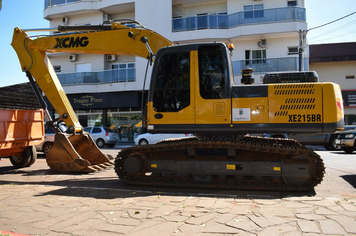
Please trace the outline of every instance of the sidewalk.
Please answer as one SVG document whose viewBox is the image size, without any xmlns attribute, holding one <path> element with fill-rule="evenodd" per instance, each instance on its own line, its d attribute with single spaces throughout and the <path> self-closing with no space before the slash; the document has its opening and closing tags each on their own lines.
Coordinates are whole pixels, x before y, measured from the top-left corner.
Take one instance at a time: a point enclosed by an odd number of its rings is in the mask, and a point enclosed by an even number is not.
<svg viewBox="0 0 356 236">
<path fill-rule="evenodd" d="M 293 197 L 278 199 L 240 199 L 229 197 L 222 198 L 221 195 L 200 196 L 199 194 L 189 196 L 183 194 L 157 193 L 146 191 L 138 191 L 134 192 L 129 190 L 79 187 L 66 187 L 32 184 L 15 185 L 9 184 L 0 185 L 0 231 L 9 231 L 22 234 L 39 235 L 90 235 L 165 236 L 169 235 L 180 236 L 257 235 L 261 236 L 280 235 L 292 236 L 297 235 L 356 235 L 356 199 L 305 197 Z"/>
</svg>

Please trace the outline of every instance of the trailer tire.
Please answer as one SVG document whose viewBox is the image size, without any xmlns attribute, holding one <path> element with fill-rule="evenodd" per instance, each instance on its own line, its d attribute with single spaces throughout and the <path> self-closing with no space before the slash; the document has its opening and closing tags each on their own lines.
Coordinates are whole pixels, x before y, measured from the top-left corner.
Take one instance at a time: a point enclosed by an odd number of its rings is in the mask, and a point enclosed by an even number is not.
<svg viewBox="0 0 356 236">
<path fill-rule="evenodd" d="M 37 158 L 37 154 L 36 150 L 34 146 L 29 146 L 25 148 L 22 153 L 21 156 L 18 156 L 14 155 L 10 156 L 10 160 L 13 166 L 17 168 L 21 168 L 29 166 L 33 164 Z"/>
<path fill-rule="evenodd" d="M 32 151 L 31 159 L 28 165 L 29 166 L 30 166 L 35 163 L 35 162 L 37 158 L 37 151 L 35 147 L 36 146 L 31 146 L 32 148 L 31 152 Z"/>
</svg>

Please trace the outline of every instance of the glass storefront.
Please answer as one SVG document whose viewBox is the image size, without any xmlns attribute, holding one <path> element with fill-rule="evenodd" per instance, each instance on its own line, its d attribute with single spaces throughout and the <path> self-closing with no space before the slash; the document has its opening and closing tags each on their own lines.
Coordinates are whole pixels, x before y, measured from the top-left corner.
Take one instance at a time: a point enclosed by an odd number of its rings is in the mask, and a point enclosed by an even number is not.
<svg viewBox="0 0 356 236">
<path fill-rule="evenodd" d="M 111 109 L 107 111 L 107 121 L 108 127 L 109 127 L 119 134 L 119 140 L 124 141 L 133 141 L 135 137 L 139 134 L 141 126 L 141 121 L 142 119 L 141 112 L 131 108 L 127 109 Z"/>
<path fill-rule="evenodd" d="M 103 112 L 106 112 L 107 121 L 105 125 L 118 133 L 119 137 L 119 141 L 133 141 L 135 137 L 139 134 L 141 126 L 141 122 L 142 118 L 141 113 L 137 108 L 126 108 L 122 109 L 118 109 L 96 110 L 74 110 L 78 118 L 80 123 L 83 127 L 96 126 L 103 126 L 104 124 L 103 119 L 105 116 Z"/>
</svg>

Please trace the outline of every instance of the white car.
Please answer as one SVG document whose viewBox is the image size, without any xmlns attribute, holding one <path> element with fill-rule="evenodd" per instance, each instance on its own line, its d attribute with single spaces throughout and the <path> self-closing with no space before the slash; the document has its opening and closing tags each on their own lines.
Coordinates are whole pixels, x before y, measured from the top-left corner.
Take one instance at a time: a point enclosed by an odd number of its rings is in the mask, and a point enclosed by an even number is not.
<svg viewBox="0 0 356 236">
<path fill-rule="evenodd" d="M 176 138 L 192 137 L 194 135 L 188 134 L 155 134 L 145 133 L 137 136 L 134 140 L 136 145 L 142 145 L 153 144 L 157 143 L 157 142 L 165 139 Z"/>
</svg>

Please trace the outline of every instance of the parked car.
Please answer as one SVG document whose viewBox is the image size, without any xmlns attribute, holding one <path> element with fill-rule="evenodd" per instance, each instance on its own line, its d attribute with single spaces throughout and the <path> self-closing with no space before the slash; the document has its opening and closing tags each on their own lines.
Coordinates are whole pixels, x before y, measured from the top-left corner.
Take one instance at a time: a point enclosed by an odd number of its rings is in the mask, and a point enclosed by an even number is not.
<svg viewBox="0 0 356 236">
<path fill-rule="evenodd" d="M 89 133 L 98 147 L 101 148 L 102 148 L 106 145 L 111 148 L 113 148 L 118 141 L 118 135 L 114 131 L 109 128 L 105 127 L 93 126 L 95 127 L 88 127 L 84 128 L 84 131 Z"/>
<path fill-rule="evenodd" d="M 35 146 L 36 150 L 44 153 L 45 157 L 46 156 L 48 152 L 52 149 L 54 141 L 55 135 L 55 131 L 51 128 L 47 126 L 44 127 L 45 133 L 44 141 L 36 145 Z M 64 123 L 59 125 L 60 129 L 64 132 L 67 128 Z"/>
<path fill-rule="evenodd" d="M 339 148 L 335 145 L 335 141 L 340 131 L 336 131 L 336 132 L 329 134 L 331 133 L 325 134 L 289 134 L 288 138 L 293 139 L 300 143 L 304 145 L 322 145 L 328 150 L 335 150 Z"/>
<path fill-rule="evenodd" d="M 145 133 L 137 136 L 134 140 L 136 145 L 141 145 L 154 144 L 162 140 L 172 138 L 179 138 L 190 137 L 193 135 L 189 134 L 155 134 Z"/>
<path fill-rule="evenodd" d="M 264 134 L 263 137 L 285 138 L 293 139 L 300 143 L 304 145 L 322 145 L 328 150 L 336 150 L 340 149 L 340 146 L 336 144 L 336 139 L 337 139 L 340 132 L 341 131 L 335 131 L 337 132 L 326 134 L 303 133 L 289 134 L 278 133 L 268 134 Z M 344 129 L 344 130 L 355 129 L 356 125 L 346 125 Z"/>
<path fill-rule="evenodd" d="M 356 135 L 356 127 L 355 127 L 351 129 L 348 127 L 347 129 L 345 125 L 345 127 L 344 131 L 340 132 L 336 140 L 335 139 L 335 144 L 338 146 L 344 151 L 349 154 L 356 150 L 356 141 L 355 143 Z"/>
</svg>

